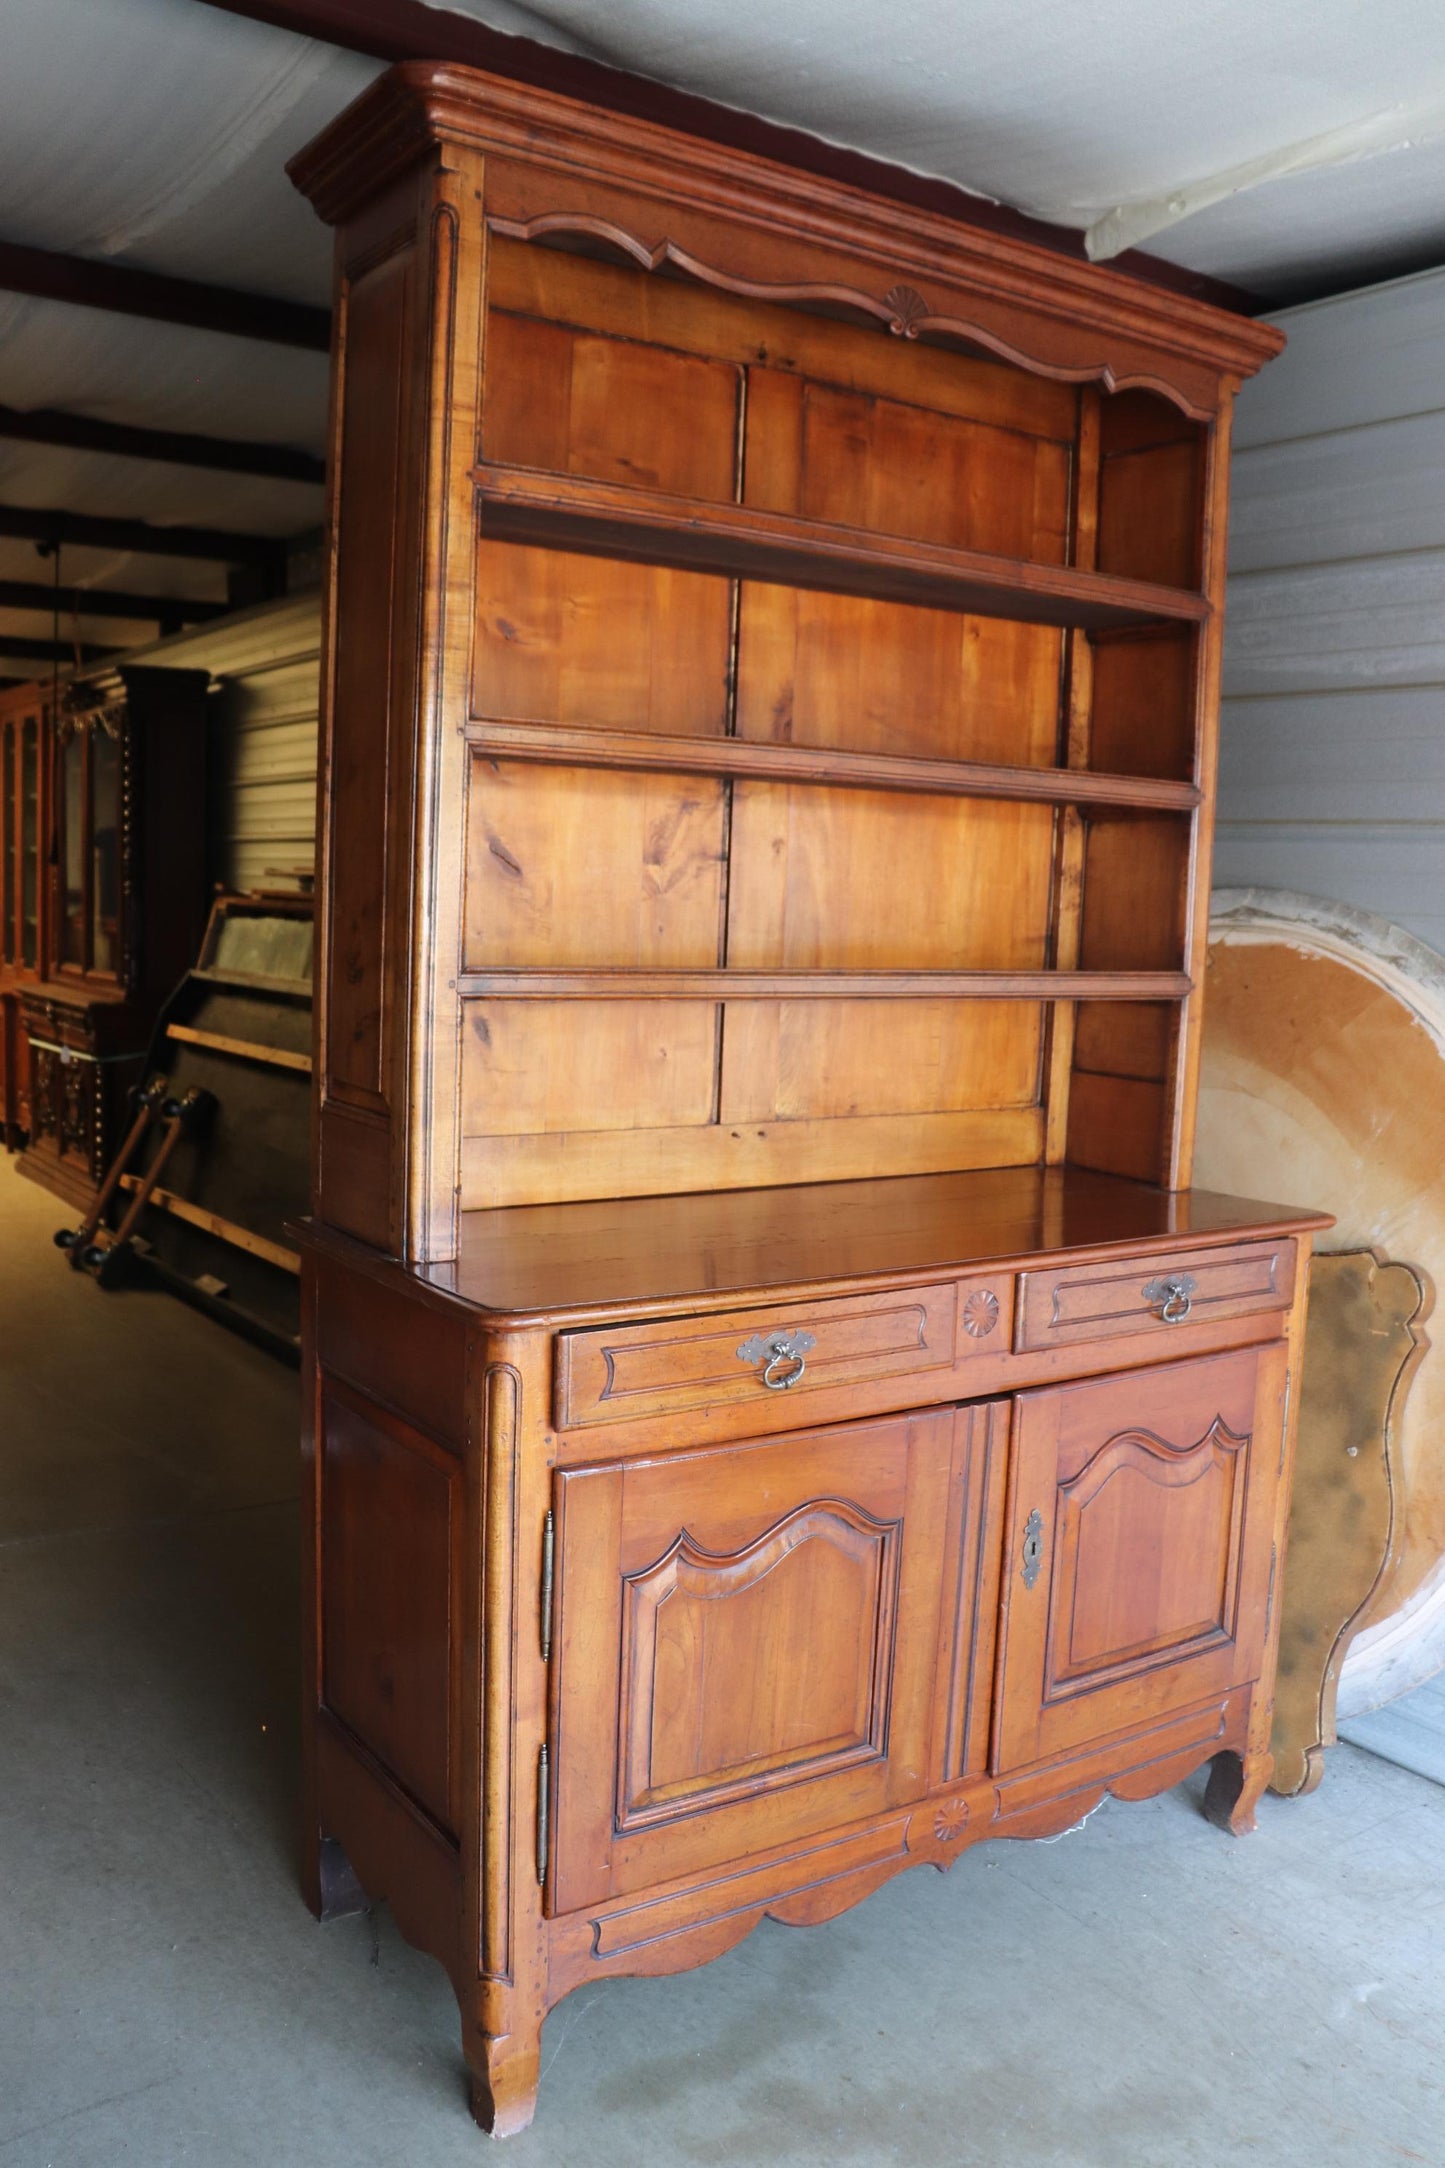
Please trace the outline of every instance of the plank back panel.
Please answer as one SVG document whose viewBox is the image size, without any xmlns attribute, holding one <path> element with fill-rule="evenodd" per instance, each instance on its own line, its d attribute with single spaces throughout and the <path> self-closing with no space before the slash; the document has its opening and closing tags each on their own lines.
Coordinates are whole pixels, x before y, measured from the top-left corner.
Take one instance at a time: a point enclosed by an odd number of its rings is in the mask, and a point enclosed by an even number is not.
<svg viewBox="0 0 1445 2168">
<path fill-rule="evenodd" d="M 727 807 L 724 784 L 714 779 L 653 773 L 625 774 L 477 758 L 473 759 L 468 811 L 463 963 L 465 969 L 588 966 L 706 967 L 720 961 Z"/>
<path fill-rule="evenodd" d="M 877 329 L 678 282 L 585 256 L 493 237 L 489 258 L 489 292 L 493 309 L 546 320 L 740 365 L 818 379 L 843 389 L 908 400 L 921 407 L 1069 443 L 1075 429 L 1076 393 L 1072 387 L 989 358 L 882 336 Z"/>
<path fill-rule="evenodd" d="M 1025 969 L 1042 965 L 1046 945 L 1053 809 L 1030 805 L 747 782 L 734 788 L 728 962 L 747 969 Z"/>
<path fill-rule="evenodd" d="M 499 540 L 482 523 L 470 708 L 478 719 L 790 744 L 819 753 L 816 784 L 531 764 L 475 754 L 470 768 L 460 966 L 463 970 L 955 970 L 1179 968 L 1187 823 L 1062 816 L 1049 806 L 844 787 L 826 769 L 831 750 L 1189 779 L 1193 772 L 1194 633 L 1068 639 L 1059 629 Z M 1050 566 L 1096 564 L 1186 583 L 1195 578 L 1201 431 L 1150 395 L 1081 393 L 997 363 L 569 254 L 497 240 L 490 267 L 482 454 L 497 463 L 726 504 Z M 1045 1101 L 1049 1157 L 1084 1151 L 1115 1094 L 1088 1083 L 1077 1120 L 1068 1101 L 1081 1076 L 1150 1088 L 1152 1138 L 1168 1091 L 1167 1009 L 1088 1004 L 1075 1051 L 1072 1009 L 1027 1000 L 698 1000 L 658 989 L 632 998 L 468 999 L 461 1033 L 463 1204 L 604 1194 L 608 1171 L 631 1192 L 920 1169 L 1041 1151 Z"/>
<path fill-rule="evenodd" d="M 733 583 L 707 574 L 637 565 L 484 539 L 480 552 L 472 708 L 474 716 L 702 736 L 722 734 L 727 725 Z"/>
</svg>

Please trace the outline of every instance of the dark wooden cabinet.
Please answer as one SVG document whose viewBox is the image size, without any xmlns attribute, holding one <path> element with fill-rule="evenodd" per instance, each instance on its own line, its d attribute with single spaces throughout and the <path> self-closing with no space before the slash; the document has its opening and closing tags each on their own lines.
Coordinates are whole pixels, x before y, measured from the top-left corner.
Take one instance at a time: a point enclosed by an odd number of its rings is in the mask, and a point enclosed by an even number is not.
<svg viewBox="0 0 1445 2168">
<path fill-rule="evenodd" d="M 4 952 L 0 999 L 4 1022 L 7 1144 L 21 1151 L 20 1170 L 76 1203 L 86 1202 L 120 1139 L 127 1093 L 138 1080 L 158 1008 L 194 957 L 204 923 L 206 673 L 124 665 L 49 688 L 31 687 L 10 695 L 0 721 L 4 758 Z"/>
<path fill-rule="evenodd" d="M 43 844 L 49 833 L 50 689 L 32 684 L 12 688 L 0 695 L 0 1125 L 7 1148 L 15 1149 L 29 1130 L 31 1118 L 29 1050 L 23 1021 L 20 989 L 39 978 L 42 966 L 41 907 L 48 866 Z"/>
<path fill-rule="evenodd" d="M 978 1838 L 1058 1833 L 1107 1793 L 1139 1799 L 1211 1762 L 1210 1816 L 1242 1833 L 1265 1783 L 1291 1443 L 1289 1411 L 1317 1213 L 1192 1192 L 1233 395 L 1280 343 L 1270 328 L 745 155 L 464 71 L 410 65 L 378 82 L 292 169 L 337 236 L 313 1215 L 304 1239 L 306 1895 L 323 1916 L 373 1893 L 453 1978 L 478 2119 L 503 2134 L 532 2116 L 543 2015 L 583 1981 L 699 1964 L 767 1918 L 823 1920 L 912 1864 L 946 1865 Z"/>
</svg>

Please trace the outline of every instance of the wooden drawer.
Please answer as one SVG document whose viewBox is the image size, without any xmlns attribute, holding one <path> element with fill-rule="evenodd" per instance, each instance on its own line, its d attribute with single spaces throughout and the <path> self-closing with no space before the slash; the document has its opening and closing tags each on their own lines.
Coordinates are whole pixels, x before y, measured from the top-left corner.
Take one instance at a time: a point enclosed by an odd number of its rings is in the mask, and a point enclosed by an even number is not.
<svg viewBox="0 0 1445 2168">
<path fill-rule="evenodd" d="M 559 1340 L 555 1399 L 557 1428 L 632 1420 L 653 1415 L 756 1401 L 761 1416 L 812 1391 L 912 1373 L 949 1372 L 961 1352 L 1008 1348 L 1012 1289 L 1009 1275 L 886 1293 L 563 1334 Z M 783 1354 L 771 1364 L 771 1383 L 763 1379 L 780 1336 L 808 1336 L 800 1358 Z M 950 1397 L 947 1381 L 940 1381 L 940 1396 Z"/>
<path fill-rule="evenodd" d="M 1288 1307 L 1293 1297 L 1295 1244 L 1287 1241 L 1252 1243 L 1021 1274 L 1016 1347 L 1022 1351 L 1110 1338 L 1136 1330 L 1166 1337 L 1177 1324 L 1218 1320 Z M 1170 1302 L 1171 1282 L 1183 1290 Z"/>
</svg>

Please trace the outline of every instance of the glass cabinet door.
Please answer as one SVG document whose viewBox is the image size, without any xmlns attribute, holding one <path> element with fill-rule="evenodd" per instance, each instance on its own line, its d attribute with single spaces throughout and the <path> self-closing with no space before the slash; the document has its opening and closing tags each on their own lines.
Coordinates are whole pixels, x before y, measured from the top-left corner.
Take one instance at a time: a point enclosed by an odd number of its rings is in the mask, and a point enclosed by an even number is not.
<svg viewBox="0 0 1445 2168">
<path fill-rule="evenodd" d="M 22 724 L 20 848 L 20 962 L 25 969 L 36 969 L 39 957 L 39 803 L 40 751 L 38 718 L 30 718 Z"/>
<path fill-rule="evenodd" d="M 56 805 L 54 899 L 55 925 L 51 940 L 59 969 L 97 977 L 117 978 L 123 961 L 122 877 L 123 720 L 112 710 L 66 719 L 57 733 L 54 769 Z"/>
<path fill-rule="evenodd" d="M 61 965 L 85 969 L 87 924 L 86 899 L 86 777 L 88 732 L 74 725 L 60 743 L 59 762 L 60 828 L 61 832 L 58 946 Z"/>
<path fill-rule="evenodd" d="M 121 756 L 120 741 L 101 726 L 91 733 L 90 760 L 90 969 L 108 974 L 118 973 L 121 957 L 120 928 Z"/>
<path fill-rule="evenodd" d="M 18 734 L 14 722 L 6 722 L 0 742 L 0 961 L 7 965 L 15 964 L 17 949 L 17 762 Z"/>
</svg>

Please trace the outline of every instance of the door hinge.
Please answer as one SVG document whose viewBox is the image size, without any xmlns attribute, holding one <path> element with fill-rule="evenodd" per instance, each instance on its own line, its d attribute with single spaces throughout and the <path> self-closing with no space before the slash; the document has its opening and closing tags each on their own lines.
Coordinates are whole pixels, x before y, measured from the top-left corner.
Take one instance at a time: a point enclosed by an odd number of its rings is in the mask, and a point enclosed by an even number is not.
<svg viewBox="0 0 1445 2168">
<path fill-rule="evenodd" d="M 553 1509 L 549 1508 L 545 1517 L 543 1532 L 540 1595 L 540 1638 L 541 1654 L 544 1664 L 550 1662 L 555 1565 L 555 1526 Z"/>
<path fill-rule="evenodd" d="M 545 1741 L 539 1749 L 537 1771 L 536 1850 L 536 1872 L 539 1886 L 546 1886 L 549 1843 L 549 1750 Z"/>
<path fill-rule="evenodd" d="M 1290 1408 L 1293 1385 L 1293 1368 L 1287 1368 L 1284 1386 L 1281 1426 L 1281 1442 L 1278 1473 L 1282 1475 L 1284 1469 L 1289 1440 L 1289 1424 Z"/>
<path fill-rule="evenodd" d="M 1265 1641 L 1268 1641 L 1275 1597 L 1278 1560 L 1278 1544 L 1272 1546 L 1269 1582 L 1263 1632 Z"/>
</svg>

